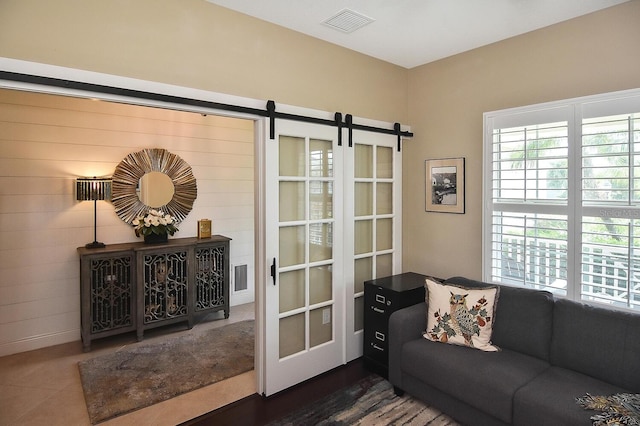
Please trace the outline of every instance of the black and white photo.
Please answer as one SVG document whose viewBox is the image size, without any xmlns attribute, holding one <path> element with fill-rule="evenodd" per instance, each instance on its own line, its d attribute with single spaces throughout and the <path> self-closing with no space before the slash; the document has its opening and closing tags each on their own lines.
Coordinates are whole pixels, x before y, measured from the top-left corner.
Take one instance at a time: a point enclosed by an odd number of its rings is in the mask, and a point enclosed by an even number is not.
<svg viewBox="0 0 640 426">
<path fill-rule="evenodd" d="M 425 200 L 425 210 L 436 212 L 464 213 L 464 158 L 454 158 L 450 159 L 434 159 L 425 161 L 425 185 L 426 189 Z"/>
</svg>

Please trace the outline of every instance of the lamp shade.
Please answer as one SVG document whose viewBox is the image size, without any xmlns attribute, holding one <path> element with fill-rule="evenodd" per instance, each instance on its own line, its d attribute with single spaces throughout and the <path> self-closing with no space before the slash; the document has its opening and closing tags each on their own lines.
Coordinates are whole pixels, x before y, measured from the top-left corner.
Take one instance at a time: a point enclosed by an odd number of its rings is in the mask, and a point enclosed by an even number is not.
<svg viewBox="0 0 640 426">
<path fill-rule="evenodd" d="M 111 198 L 111 190 L 112 182 L 110 178 L 97 178 L 78 178 L 76 184 L 76 195 L 78 201 L 84 201 L 107 200 Z"/>
</svg>

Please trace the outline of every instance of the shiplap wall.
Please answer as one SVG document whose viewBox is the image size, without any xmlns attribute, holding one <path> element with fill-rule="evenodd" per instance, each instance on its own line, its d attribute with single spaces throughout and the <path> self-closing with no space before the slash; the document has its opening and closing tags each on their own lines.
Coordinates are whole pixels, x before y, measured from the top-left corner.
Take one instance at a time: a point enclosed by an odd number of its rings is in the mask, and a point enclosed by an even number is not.
<svg viewBox="0 0 640 426">
<path fill-rule="evenodd" d="M 175 237 L 197 236 L 197 219 L 212 218 L 213 233 L 232 237 L 230 262 L 232 266 L 247 264 L 248 289 L 231 295 L 230 305 L 252 302 L 254 297 L 254 123 L 250 120 L 77 98 L 0 89 L 0 356 L 72 341 L 80 339 L 80 298 L 79 263 L 76 248 L 93 240 L 93 203 L 75 201 L 75 181 L 77 177 L 110 176 L 119 162 L 128 154 L 146 148 L 164 148 L 178 155 L 190 165 L 197 180 L 198 194 L 192 211 L 180 225 Z M 133 229 L 118 218 L 110 202 L 98 201 L 97 239 L 107 244 L 137 241 Z"/>
</svg>

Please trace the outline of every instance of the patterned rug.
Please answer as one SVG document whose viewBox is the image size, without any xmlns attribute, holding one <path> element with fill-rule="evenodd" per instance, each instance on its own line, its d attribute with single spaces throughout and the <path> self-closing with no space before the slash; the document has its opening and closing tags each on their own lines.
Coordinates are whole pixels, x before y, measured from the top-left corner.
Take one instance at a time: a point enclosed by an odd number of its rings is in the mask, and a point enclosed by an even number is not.
<svg viewBox="0 0 640 426">
<path fill-rule="evenodd" d="M 376 375 L 371 375 L 351 386 L 340 390 L 297 410 L 283 418 L 271 423 L 267 426 L 279 426 L 322 425 L 341 426 L 351 425 L 374 426 L 402 425 L 413 426 L 458 426 L 456 422 L 441 412 L 407 395 L 399 397 L 394 394 L 392 385 L 387 381 Z"/>
<path fill-rule="evenodd" d="M 254 320 L 249 320 L 230 324 L 219 328 L 214 328 L 199 334 L 191 334 L 165 340 L 161 342 L 148 344 L 140 343 L 130 345 L 117 352 L 85 360 L 78 363 L 87 407 L 90 419 L 93 424 L 154 404 L 253 369 L 254 365 Z"/>
</svg>

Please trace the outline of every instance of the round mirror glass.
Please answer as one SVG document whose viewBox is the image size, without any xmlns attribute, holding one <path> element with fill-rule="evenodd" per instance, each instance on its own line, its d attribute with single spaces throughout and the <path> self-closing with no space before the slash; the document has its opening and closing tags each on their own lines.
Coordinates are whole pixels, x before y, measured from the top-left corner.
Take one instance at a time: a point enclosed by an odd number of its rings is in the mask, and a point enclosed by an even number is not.
<svg viewBox="0 0 640 426">
<path fill-rule="evenodd" d="M 139 191 L 138 196 L 141 202 L 150 207 L 154 208 L 158 208 L 167 204 L 172 200 L 175 192 L 175 188 L 172 179 L 167 175 L 161 172 L 153 171 L 143 175 L 139 181 Z"/>
</svg>

